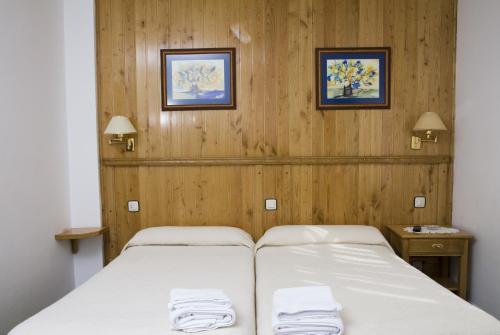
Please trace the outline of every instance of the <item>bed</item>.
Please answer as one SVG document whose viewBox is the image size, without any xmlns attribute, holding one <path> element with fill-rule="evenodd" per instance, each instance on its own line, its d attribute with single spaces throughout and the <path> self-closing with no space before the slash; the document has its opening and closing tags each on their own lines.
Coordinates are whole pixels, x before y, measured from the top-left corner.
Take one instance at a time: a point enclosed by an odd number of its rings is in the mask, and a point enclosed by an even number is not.
<svg viewBox="0 0 500 335">
<path fill-rule="evenodd" d="M 117 258 L 91 279 L 52 305 L 17 326 L 8 334 L 13 335 L 105 334 L 136 335 L 141 334 L 156 335 L 181 334 L 181 332 L 170 330 L 167 306 L 170 288 L 222 288 L 231 299 L 237 316 L 235 326 L 205 332 L 214 335 L 255 335 L 254 286 L 254 244 L 250 236 L 240 229 L 228 227 L 157 227 L 143 230 L 135 235 Z"/>
<path fill-rule="evenodd" d="M 345 327 L 345 335 L 366 335 L 370 334 L 397 335 L 425 334 L 430 335 L 500 335 L 500 322 L 485 312 L 463 300 L 438 284 L 416 269 L 406 263 L 396 255 L 380 232 L 375 228 L 367 226 L 282 226 L 272 228 L 257 242 L 256 250 L 257 334 L 262 335 L 272 335 L 271 313 L 273 292 L 278 288 L 302 286 L 323 285 L 330 286 L 335 297 L 344 307 L 341 314 Z"/>
</svg>

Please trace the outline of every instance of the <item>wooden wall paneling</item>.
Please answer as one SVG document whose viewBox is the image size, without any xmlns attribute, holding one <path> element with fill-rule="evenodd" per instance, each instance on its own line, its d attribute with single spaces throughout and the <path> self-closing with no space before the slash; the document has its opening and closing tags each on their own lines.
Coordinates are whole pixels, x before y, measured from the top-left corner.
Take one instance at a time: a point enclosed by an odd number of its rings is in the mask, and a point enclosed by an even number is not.
<svg viewBox="0 0 500 335">
<path fill-rule="evenodd" d="M 455 1 L 440 1 L 441 11 L 439 50 L 439 84 L 438 89 L 440 93 L 437 106 L 436 107 L 449 130 L 449 131 L 441 135 L 439 141 L 447 151 L 440 150 L 447 154 L 452 155 L 454 151 L 454 127 L 455 93 L 455 73 L 456 53 L 452 52 L 450 56 L 450 50 L 456 50 L 456 38 L 448 38 L 456 35 L 457 6 Z M 452 111 L 450 114 L 445 111 Z M 450 78 L 454 79 L 450 83 Z"/>
<path fill-rule="evenodd" d="M 316 110 L 315 103 L 316 80 L 315 65 L 315 56 L 310 59 L 311 72 L 310 73 L 311 86 L 309 106 L 311 113 L 311 124 L 312 156 L 318 156 L 325 155 L 325 147 L 327 144 L 325 140 L 325 131 L 324 127 L 325 121 L 325 110 Z M 328 22 L 328 18 L 325 15 L 325 2 L 321 0 L 312 2 L 312 22 L 311 35 L 313 48 L 321 48 L 325 46 L 325 18 Z"/>
<path fill-rule="evenodd" d="M 325 20 L 318 21 L 318 30 L 323 29 L 323 47 L 336 47 L 337 45 L 336 24 L 331 20 L 337 16 L 337 10 L 336 1 L 322 0 Z M 319 129 L 314 129 L 315 134 L 319 131 L 323 131 L 323 137 L 324 141 L 323 148 L 324 146 L 323 155 L 328 156 L 333 156 L 337 155 L 336 144 L 337 131 L 336 128 L 336 120 L 338 111 L 334 110 L 321 112 L 323 117 L 324 122 L 321 130 Z M 318 42 L 319 44 L 320 35 L 318 35 Z M 323 27 L 320 27 L 321 23 L 323 23 Z"/>
<path fill-rule="evenodd" d="M 240 39 L 249 36 L 242 43 L 240 40 L 240 47 L 237 51 L 239 54 L 239 71 L 237 75 L 237 81 L 239 77 L 239 85 L 237 88 L 238 110 L 246 111 L 242 115 L 241 124 L 242 146 L 241 154 L 244 156 L 252 155 L 253 135 L 251 131 L 252 123 L 254 116 L 254 111 L 252 107 L 253 76 L 252 78 L 252 45 L 253 45 L 251 33 L 252 18 L 251 5 L 254 3 L 242 0 L 240 3 L 239 15 L 240 19 L 239 25 Z"/>
<path fill-rule="evenodd" d="M 229 26 L 225 28 L 227 35 L 227 47 L 233 47 L 237 50 L 236 59 L 236 67 L 237 71 L 236 76 L 236 88 L 237 100 L 241 88 L 241 64 L 239 52 L 241 43 L 240 41 L 241 35 L 239 22 L 241 21 L 240 14 L 241 0 L 235 0 L 228 3 L 221 2 L 222 10 L 227 11 L 228 15 L 228 21 Z M 237 156 L 241 156 L 242 152 L 242 108 L 238 108 L 235 110 L 227 110 L 229 125 L 229 139 L 225 141 L 226 149 L 225 154 L 232 157 Z"/>
<path fill-rule="evenodd" d="M 444 225 L 450 225 L 451 221 L 449 215 L 450 210 L 448 210 L 451 206 L 451 200 L 449 197 L 449 193 L 448 184 L 451 184 L 450 173 L 449 168 L 447 164 L 439 164 L 437 167 L 438 180 L 438 184 L 436 185 L 438 196 L 436 206 L 436 222 L 439 222 Z"/>
<path fill-rule="evenodd" d="M 416 5 L 417 25 L 417 42 L 416 77 L 415 97 L 416 103 L 415 108 L 418 113 L 414 113 L 408 117 L 408 126 L 414 125 L 419 115 L 425 112 L 429 111 L 430 99 L 431 90 L 430 90 L 432 70 L 432 64 L 430 64 L 429 54 L 430 32 L 430 14 L 429 1 L 425 0 L 423 1 L 417 1 Z M 429 150 L 428 148 L 423 150 Z"/>
<path fill-rule="evenodd" d="M 417 10 L 418 2 L 413 0 L 403 4 L 396 0 L 396 8 L 400 9 L 399 13 L 404 14 L 401 16 L 397 15 L 397 30 L 404 32 L 398 42 L 398 47 L 404 50 L 402 57 L 398 57 L 395 61 L 399 62 L 398 70 L 403 75 L 400 82 L 401 88 L 400 92 L 403 105 L 403 109 L 402 118 L 395 121 L 401 123 L 404 127 L 398 127 L 400 136 L 399 138 L 394 138 L 395 143 L 397 143 L 398 153 L 411 151 L 409 138 L 413 127 L 418 117 L 422 112 L 422 108 L 418 106 L 417 92 L 419 81 L 419 70 L 418 57 L 420 50 L 418 46 L 419 42 L 418 30 L 419 26 L 418 14 Z"/>
<path fill-rule="evenodd" d="M 407 91 L 406 86 L 405 88 L 408 71 L 407 67 L 414 66 L 409 62 L 399 60 L 403 59 L 407 59 L 406 50 L 406 33 L 407 29 L 405 20 L 406 16 L 406 8 L 407 4 L 397 0 L 384 0 L 384 44 L 391 47 L 391 113 L 383 113 L 383 133 L 382 133 L 384 153 L 388 153 L 395 155 L 407 151 L 403 149 L 407 146 L 406 142 L 411 141 L 407 137 L 408 132 L 404 127 L 404 116 L 406 108 L 405 96 Z"/>
<path fill-rule="evenodd" d="M 335 171 L 335 166 L 324 166 L 322 176 L 321 182 L 323 186 L 320 190 L 325 193 L 321 194 L 325 199 L 324 205 L 325 207 L 323 211 L 324 213 L 324 218 L 323 220 L 325 224 L 334 224 L 334 214 L 336 209 L 334 201 L 335 199 L 334 192 L 335 194 L 335 186 L 334 182 L 335 178 L 334 169 Z"/>
<path fill-rule="evenodd" d="M 240 195 L 238 186 L 241 182 L 238 176 L 238 169 L 223 167 L 221 168 L 211 168 L 208 175 L 201 171 L 206 188 L 203 197 L 205 205 L 199 213 L 200 219 L 194 222 L 206 222 L 207 225 L 227 225 L 241 227 L 239 213 L 240 206 L 239 201 Z M 204 213 L 211 213 L 212 215 L 208 216 Z"/>
<path fill-rule="evenodd" d="M 359 166 L 358 199 L 358 224 L 371 225 L 380 228 L 382 223 L 381 220 L 381 204 L 382 200 L 381 177 L 381 166 L 375 165 L 364 165 Z"/>
<path fill-rule="evenodd" d="M 442 16 L 441 9 L 441 3 L 434 1 L 428 4 L 428 20 L 429 24 L 427 28 L 429 32 L 428 35 L 428 40 L 426 46 L 426 57 L 424 62 L 428 67 L 430 72 L 428 78 L 428 111 L 435 111 L 441 114 L 439 108 L 441 99 L 440 98 L 441 93 L 439 89 L 440 83 L 440 70 L 443 66 L 440 61 L 440 54 L 439 50 L 441 46 L 441 36 L 440 32 Z M 427 147 L 427 154 L 439 154 L 439 147 L 433 146 Z M 447 141 L 446 137 L 443 137 L 443 142 Z"/>
<path fill-rule="evenodd" d="M 264 204 L 264 211 L 262 215 L 262 223 L 257 227 L 256 231 L 256 235 L 260 236 L 268 229 L 272 227 L 280 224 L 279 214 L 282 210 L 280 201 L 282 194 L 279 183 L 279 176 L 281 172 L 282 168 L 281 166 L 274 166 L 266 167 L 268 166 L 261 168 L 263 169 L 262 184 L 262 193 L 263 199 L 274 198 L 278 198 L 278 209 L 275 211 L 269 211 L 265 210 L 265 200 L 263 200 Z"/>
<path fill-rule="evenodd" d="M 456 4 L 453 0 L 423 1 L 366 0 L 362 1 L 261 0 L 252 2 L 219 0 L 195 1 L 159 0 L 136 1 L 128 0 L 97 1 L 100 19 L 98 50 L 101 129 L 114 114 L 126 114 L 132 117 L 139 131 L 137 157 L 211 157 L 249 155 L 253 156 L 312 155 L 357 155 L 360 149 L 373 154 L 399 155 L 409 153 L 413 155 L 450 154 L 452 132 L 443 134 L 442 144 L 425 146 L 423 151 L 410 151 L 408 147 L 410 129 L 423 109 L 437 109 L 447 124 L 452 127 L 453 78 L 455 19 Z M 393 52 L 393 108 L 388 111 L 326 111 L 323 116 L 309 105 L 310 95 L 314 95 L 312 50 L 318 46 L 354 46 L 361 45 L 390 45 Z M 163 48 L 195 47 L 199 46 L 236 47 L 239 55 L 240 106 L 236 111 L 186 112 L 159 113 L 159 92 L 158 49 Z M 102 145 L 103 157 L 108 158 L 124 156 L 120 148 Z M 243 44 L 231 31 L 231 26 L 239 27 L 252 40 Z M 368 148 L 359 141 L 370 142 L 374 148 Z"/>
<path fill-rule="evenodd" d="M 204 136 L 202 140 L 203 156 L 210 157 L 224 156 L 224 152 L 221 149 L 224 142 L 223 137 L 226 132 L 224 121 L 226 115 L 224 111 L 216 110 L 208 110 L 199 112 L 204 114 L 205 125 L 204 130 Z M 219 2 L 215 0 L 210 1 L 206 0 L 203 5 L 203 34 L 202 47 L 207 48 L 215 48 L 221 45 L 227 46 L 227 43 L 221 42 L 218 33 L 221 29 L 221 24 L 227 24 L 227 22 L 222 19 L 224 14 L 219 7 Z"/>
<path fill-rule="evenodd" d="M 98 117 L 99 129 L 103 130 L 113 114 L 113 99 L 103 97 L 113 97 L 111 86 L 112 80 L 112 57 L 113 49 L 111 41 L 111 0 L 99 2 L 99 9 L 96 13 L 96 33 L 98 37 L 96 42 L 97 44 L 97 75 L 98 79 L 96 84 L 98 89 Z M 106 142 L 102 138 L 105 136 L 98 136 L 102 141 L 99 147 L 100 157 L 107 157 L 106 153 L 109 149 L 109 146 L 102 145 Z"/>
<path fill-rule="evenodd" d="M 263 218 L 265 205 L 263 199 L 263 187 L 264 167 L 260 165 L 256 165 L 254 169 L 255 177 L 254 181 L 255 185 L 254 199 L 253 210 L 254 214 L 253 216 L 254 220 L 252 230 L 252 235 L 255 239 L 260 238 L 264 232 L 262 228 Z"/>
<path fill-rule="evenodd" d="M 359 22 L 359 0 L 336 0 L 335 25 L 336 43 L 333 47 L 358 47 Z M 359 111 L 355 110 L 336 110 L 336 135 L 334 141 L 336 155 L 357 155 L 359 148 Z"/>
<path fill-rule="evenodd" d="M 279 215 L 282 209 L 282 204 L 280 203 L 282 198 L 282 190 L 279 189 L 280 184 L 279 177 L 280 173 L 281 175 L 282 167 L 280 166 L 272 166 L 270 167 L 264 167 L 263 180 L 263 184 L 262 188 L 263 194 L 263 199 L 274 198 L 280 199 L 278 201 L 278 210 L 274 211 L 265 211 L 263 214 L 263 221 L 258 230 L 256 235 L 262 235 L 264 231 L 272 227 L 280 224 L 280 220 Z"/>
<path fill-rule="evenodd" d="M 358 187 L 359 183 L 359 166 L 344 165 L 335 167 L 335 182 L 334 215 L 335 219 L 334 220 L 335 224 L 355 224 L 358 220 L 358 206 L 359 194 L 355 191 Z"/>
<path fill-rule="evenodd" d="M 453 175 L 454 167 L 452 164 L 448 165 L 448 176 L 447 183 L 446 188 L 447 186 L 447 190 L 446 195 L 447 193 L 446 207 L 443 211 L 441 216 L 438 217 L 439 221 L 437 221 L 439 225 L 440 224 L 448 225 L 452 225 L 452 209 L 453 203 L 452 205 L 453 197 Z M 448 219 L 443 222 L 439 220 L 444 217 Z M 444 194 L 444 188 L 441 188 L 443 191 Z"/>
<path fill-rule="evenodd" d="M 381 179 L 380 186 L 381 195 L 378 198 L 379 205 L 381 209 L 381 219 L 382 231 L 385 235 L 387 232 L 385 226 L 389 225 L 394 224 L 393 207 L 395 206 L 394 202 L 393 177 L 394 166 L 385 166 L 381 165 L 381 169 L 380 178 Z"/>
<path fill-rule="evenodd" d="M 267 66 L 265 56 L 265 44 L 264 40 L 265 34 L 264 1 L 254 1 L 250 9 L 250 14 L 252 18 L 252 22 L 248 28 L 252 37 L 252 71 L 251 75 L 252 79 L 251 102 L 252 118 L 253 130 L 248 133 L 252 133 L 250 144 L 251 144 L 251 151 L 253 156 L 264 156 L 266 151 L 265 134 L 265 96 L 270 93 L 266 91 L 266 77 L 265 75 Z"/>
<path fill-rule="evenodd" d="M 312 215 L 311 224 L 325 224 L 325 213 L 327 209 L 327 203 L 328 199 L 327 194 L 327 189 L 324 187 L 328 184 L 324 181 L 326 177 L 325 172 L 325 166 L 314 166 L 312 170 Z"/>
<path fill-rule="evenodd" d="M 138 72 L 136 66 L 136 24 L 135 17 L 136 9 L 134 0 L 123 0 L 123 11 L 121 28 L 117 33 L 122 39 L 121 44 L 123 48 L 123 60 L 119 60 L 117 66 L 117 70 L 120 77 L 122 77 L 122 85 L 118 86 L 120 94 L 123 94 L 123 106 L 117 105 L 122 110 L 116 110 L 121 114 L 129 117 L 136 126 L 139 131 L 146 127 L 142 123 L 145 117 L 139 117 L 137 99 L 137 78 L 136 73 Z M 137 156 L 143 149 L 133 152 L 131 156 Z M 123 150 L 123 146 L 119 149 Z"/>
<path fill-rule="evenodd" d="M 250 166 L 242 167 L 242 211 L 243 217 L 240 219 L 242 223 L 242 227 L 253 236 L 255 237 L 262 233 L 260 225 L 262 224 L 263 214 L 263 189 L 262 185 L 263 175 L 263 170 L 262 166 L 255 165 L 257 166 Z"/>
<path fill-rule="evenodd" d="M 414 182 L 414 194 L 419 194 L 426 196 L 426 207 L 417 209 L 413 208 L 413 204 L 410 201 L 410 206 L 412 207 L 414 220 L 415 224 L 424 224 L 427 222 L 432 222 L 436 220 L 436 212 L 438 176 L 437 170 L 438 170 L 436 165 L 422 167 L 413 166 L 414 169 L 418 169 L 418 171 L 413 172 L 416 178 Z M 407 197 L 411 198 L 411 194 Z M 409 171 L 407 168 L 405 171 Z"/>
<path fill-rule="evenodd" d="M 102 206 L 101 210 L 102 210 L 103 225 L 109 228 L 108 234 L 104 234 L 104 260 L 110 260 L 116 257 L 120 251 L 118 245 L 118 225 L 116 221 L 116 211 L 115 204 L 116 206 L 115 193 L 115 183 L 114 168 L 110 167 L 101 167 L 100 170 L 101 184 Z"/>
<path fill-rule="evenodd" d="M 298 134 L 299 138 L 296 146 L 300 148 L 297 155 L 312 155 L 312 132 L 313 96 L 314 82 L 313 78 L 314 68 L 314 53 L 310 51 L 314 49 L 313 9 L 311 0 L 299 2 L 299 32 L 299 52 L 298 56 L 299 60 L 298 75 L 299 91 L 298 91 L 300 99 L 299 104 L 296 108 L 299 116 L 298 120 L 299 132 Z"/>
<path fill-rule="evenodd" d="M 277 65 L 277 97 L 278 121 L 275 126 L 278 138 L 277 156 L 285 157 L 290 155 L 290 130 L 289 103 L 288 99 L 289 95 L 288 87 L 291 80 L 296 80 L 296 78 L 291 77 L 288 71 L 289 52 L 287 47 L 289 38 L 288 19 L 288 0 L 278 0 L 272 2 L 277 6 L 276 10 L 277 20 L 277 37 L 278 45 L 274 47 L 274 55 Z M 267 126 L 270 128 L 274 125 L 270 124 Z"/>
<path fill-rule="evenodd" d="M 358 167 L 358 219 L 356 223 L 361 224 L 366 224 L 380 227 L 380 184 L 381 182 L 380 167 L 372 165 L 364 165 Z M 360 45 L 373 46 L 380 45 L 381 33 L 383 26 L 381 25 L 383 16 L 379 11 L 379 7 L 383 11 L 382 2 L 375 0 L 359 0 L 359 20 L 358 43 Z M 361 155 L 380 155 L 382 139 L 380 138 L 381 130 L 382 113 L 387 112 L 386 110 L 360 110 L 358 114 L 359 118 L 358 122 L 359 126 L 359 146 L 358 153 Z"/>
<path fill-rule="evenodd" d="M 192 222 L 197 222 L 199 218 L 196 215 L 202 205 L 203 200 L 202 196 L 203 188 L 199 167 L 186 167 L 178 170 L 178 172 L 181 176 L 181 180 L 182 180 L 180 189 L 177 191 L 180 195 L 180 202 L 176 211 L 180 213 L 179 220 L 179 225 L 192 225 Z M 213 211 L 212 215 L 215 215 L 215 207 Z"/>
<path fill-rule="evenodd" d="M 226 156 L 231 154 L 229 148 L 231 138 L 230 117 L 233 110 L 222 110 L 216 111 L 217 115 L 214 119 L 217 120 L 217 127 L 214 134 L 217 139 L 215 147 L 219 149 L 215 152 L 217 156 Z M 218 21 L 214 22 L 215 29 L 215 43 L 216 47 L 229 47 L 229 35 L 231 32 L 231 13 L 226 7 L 227 3 L 219 0 L 216 5 L 217 13 L 216 17 Z"/>
<path fill-rule="evenodd" d="M 167 48 L 172 49 L 178 49 L 182 48 L 182 38 L 184 29 L 185 30 L 189 28 L 184 26 L 185 24 L 184 9 L 182 6 L 182 0 L 170 0 L 166 9 L 169 13 L 169 17 L 167 29 L 168 33 Z M 177 111 L 163 112 L 157 111 L 163 114 L 169 114 L 170 121 L 171 127 L 170 125 L 171 149 L 172 157 L 183 157 L 184 151 L 184 143 L 187 141 L 183 141 L 184 120 L 185 120 L 183 111 Z M 194 153 L 188 153 L 189 157 L 195 157 Z M 162 20 L 160 16 L 158 20 Z M 186 133 L 185 137 L 189 136 Z"/>
<path fill-rule="evenodd" d="M 254 215 L 256 215 L 254 208 L 255 196 L 255 190 L 256 186 L 254 183 L 255 177 L 254 179 L 255 166 L 245 166 L 241 168 L 242 191 L 241 204 L 241 213 L 242 211 L 241 224 L 243 229 L 251 234 L 253 233 L 254 221 Z"/>
<path fill-rule="evenodd" d="M 381 167 L 376 165 L 364 165 L 358 167 L 358 224 L 371 225 L 381 228 L 381 189 L 382 175 Z M 375 46 L 383 46 L 383 1 L 379 0 L 360 0 L 359 5 L 359 20 L 358 45 Z M 382 155 L 382 139 L 380 135 L 382 132 L 382 114 L 389 112 L 386 110 L 359 110 L 359 149 L 358 151 L 360 155 Z"/>
<path fill-rule="evenodd" d="M 127 98 L 125 75 L 125 50 L 124 39 L 125 33 L 124 29 L 125 13 L 124 9 L 125 1 L 112 0 L 111 21 L 111 42 L 113 51 L 112 54 L 112 106 L 112 110 L 114 115 L 118 114 L 121 115 L 131 116 L 127 107 Z M 119 156 L 119 151 L 121 148 L 114 147 L 110 154 L 114 156 Z"/>
<path fill-rule="evenodd" d="M 242 223 L 243 211 L 242 207 L 243 199 L 242 170 L 242 168 L 235 169 L 228 167 L 224 170 L 229 174 L 223 173 L 221 175 L 221 180 L 227 179 L 228 181 L 229 191 L 226 196 L 228 207 L 227 214 L 225 210 L 221 214 L 223 217 L 228 216 L 230 221 L 229 224 L 240 228 L 244 228 Z M 204 211 L 203 215 L 206 215 L 206 211 Z"/>
<path fill-rule="evenodd" d="M 369 224 L 382 228 L 388 224 L 431 223 L 451 224 L 451 212 L 456 16 L 456 0 L 254 0 L 96 0 L 97 63 L 103 219 L 111 231 L 105 247 L 107 260 L 114 258 L 127 239 L 141 227 L 160 225 L 224 224 L 242 227 L 257 237 L 273 225 L 306 223 L 323 224 Z M 314 104 L 314 47 L 353 47 L 357 46 L 389 46 L 392 50 L 391 110 L 316 111 Z M 235 47 L 237 56 L 237 110 L 160 112 L 159 50 L 163 48 L 196 48 L 201 47 Z M 422 151 L 409 150 L 411 128 L 421 113 L 428 110 L 437 111 L 451 131 L 440 135 L 440 143 L 425 145 Z M 102 132 L 113 115 L 128 115 L 138 130 L 136 153 L 124 153 L 122 148 L 108 145 Z M 429 205 L 424 209 L 412 209 L 413 197 L 417 194 L 426 194 Z M 278 211 L 264 212 L 264 200 L 266 196 L 278 198 Z M 141 213 L 126 212 L 126 202 L 133 198 L 141 200 Z"/>
<path fill-rule="evenodd" d="M 147 21 L 146 17 L 147 13 L 147 1 L 134 2 L 134 19 L 135 39 L 135 47 L 131 48 L 131 52 L 135 52 L 135 70 L 136 82 L 135 86 L 136 90 L 136 104 L 135 108 L 137 115 L 137 122 L 136 126 L 137 132 L 137 138 L 144 139 L 144 143 L 137 141 L 138 146 L 136 148 L 138 157 L 149 157 L 149 144 L 148 128 L 149 124 L 148 104 L 147 65 Z"/>
<path fill-rule="evenodd" d="M 288 35 L 288 57 L 287 62 L 289 79 L 288 82 L 288 101 L 289 131 L 289 154 L 292 156 L 300 156 L 301 151 L 300 142 L 301 133 L 300 96 L 299 92 L 300 88 L 299 84 L 302 79 L 303 81 L 303 75 L 300 71 L 299 55 L 300 41 L 299 37 L 300 25 L 301 24 L 299 15 L 300 5 L 300 0 L 292 0 L 288 2 L 288 15 L 287 19 Z"/>
<path fill-rule="evenodd" d="M 401 193 L 402 185 L 405 185 L 405 180 L 403 175 L 404 169 L 399 166 L 391 166 L 387 168 L 391 170 L 391 182 L 389 186 L 391 195 L 390 198 L 390 202 L 392 205 L 390 218 L 392 219 L 392 224 L 401 224 L 405 221 L 409 214 L 409 211 L 405 210 L 407 206 L 406 205 L 410 200 L 406 198 L 407 194 Z M 407 223 L 412 225 L 413 220 Z"/>
<path fill-rule="evenodd" d="M 381 118 L 382 126 L 381 132 L 379 136 L 382 142 L 381 147 L 381 155 L 387 155 L 395 152 L 394 147 L 396 143 L 395 134 L 399 128 L 395 122 L 402 111 L 400 92 L 398 88 L 401 86 L 400 80 L 401 76 L 400 67 L 400 62 L 396 61 L 402 56 L 400 56 L 403 50 L 399 43 L 396 43 L 395 34 L 403 35 L 395 28 L 395 17 L 396 13 L 395 2 L 401 2 L 396 0 L 383 0 L 382 5 L 383 9 L 382 18 L 382 46 L 391 46 L 391 90 L 390 94 L 391 98 L 391 111 L 387 113 L 382 112 Z M 381 171 L 386 177 L 388 171 L 386 168 Z M 398 141 L 405 141 L 402 137 Z"/>
<path fill-rule="evenodd" d="M 134 212 L 128 212 L 127 203 L 130 200 L 140 200 L 139 177 L 139 170 L 138 166 L 133 168 L 115 168 L 114 174 L 115 180 L 114 186 L 115 196 L 116 219 L 117 243 L 118 247 L 115 251 L 119 253 L 127 241 L 141 228 L 140 213 Z"/>
<path fill-rule="evenodd" d="M 176 38 L 176 48 L 187 49 L 204 46 L 204 41 L 195 41 L 193 31 L 202 29 L 199 24 L 203 24 L 204 20 L 193 18 L 193 9 L 195 5 L 192 0 L 173 0 L 171 7 L 171 12 L 174 16 L 170 24 L 170 29 L 175 32 Z M 176 127 L 181 131 L 177 133 L 181 140 L 181 157 L 201 157 L 202 153 L 203 139 L 204 138 L 203 127 L 204 120 L 203 111 L 173 111 L 178 114 L 181 121 L 181 127 Z M 198 29 L 193 27 L 198 25 Z"/>
<path fill-rule="evenodd" d="M 384 9 L 382 0 L 360 0 L 359 7 L 359 19 L 358 44 L 369 46 L 383 46 L 383 27 Z M 387 114 L 388 110 L 374 109 L 376 110 L 359 110 L 359 155 L 382 155 L 382 150 L 382 127 L 383 113 Z"/>
<path fill-rule="evenodd" d="M 187 111 L 187 113 L 183 112 L 183 126 L 185 125 L 182 136 L 183 140 L 183 147 L 185 151 L 182 156 L 185 157 L 192 155 L 195 157 L 202 157 L 205 134 L 204 130 L 206 119 L 203 111 Z M 204 31 L 204 14 L 201 6 L 197 6 L 197 1 L 191 0 L 191 6 L 186 14 L 186 20 L 190 20 L 190 29 L 184 32 L 182 48 L 192 48 L 203 47 L 204 43 L 202 32 Z M 223 126 L 221 133 L 224 133 L 225 129 Z M 186 117 L 188 121 L 184 121 Z M 187 132 L 188 136 L 184 136 Z"/>
<path fill-rule="evenodd" d="M 290 202 L 291 210 L 291 222 L 294 224 L 306 224 L 312 222 L 312 166 L 293 166 L 291 169 L 291 174 L 292 190 Z"/>
<path fill-rule="evenodd" d="M 128 239 L 140 228 L 163 225 L 224 225 L 240 227 L 250 232 L 257 239 L 270 227 L 283 224 L 359 224 L 372 225 L 383 229 L 386 225 L 394 223 L 410 224 L 436 223 L 447 216 L 448 191 L 447 186 L 448 179 L 447 164 L 399 165 L 366 164 L 359 166 L 359 173 L 355 172 L 352 165 L 241 166 L 185 167 L 159 166 L 127 167 L 104 167 L 103 178 L 106 182 L 103 190 L 107 196 L 103 210 L 106 224 L 111 230 L 109 250 L 106 254 L 107 260 L 116 256 Z M 277 197 L 279 210 L 273 212 L 264 211 L 264 200 L 268 197 Z M 428 201 L 425 209 L 412 208 L 413 195 L 426 195 Z M 141 209 L 140 213 L 127 213 L 127 200 L 140 199 Z M 348 191 L 355 178 L 359 178 L 357 193 Z M 392 178 L 383 179 L 380 171 L 390 169 Z"/>
<path fill-rule="evenodd" d="M 264 78 L 265 88 L 264 86 L 265 96 L 264 116 L 265 134 L 264 133 L 265 142 L 263 147 L 265 156 L 277 156 L 278 136 L 277 128 L 279 111 L 277 107 L 279 95 L 278 90 L 277 74 L 278 68 L 274 54 L 276 47 L 280 41 L 277 33 L 278 27 L 278 2 L 270 0 L 266 0 L 264 4 L 264 54 L 264 58 L 267 70 L 264 73 Z"/>
<path fill-rule="evenodd" d="M 157 169 L 147 166 L 142 168 L 142 172 L 140 176 L 141 190 L 140 209 L 142 214 L 141 227 L 147 227 L 149 222 L 150 226 L 155 226 L 161 222 L 165 222 L 165 224 L 170 224 L 170 220 L 168 219 L 166 210 L 171 207 L 171 199 L 169 199 L 169 187 L 168 182 L 166 179 L 167 174 L 156 174 Z"/>
<path fill-rule="evenodd" d="M 170 147 L 170 125 L 171 119 L 169 113 L 161 113 L 160 100 L 160 76 L 159 72 L 160 64 L 160 56 L 158 50 L 168 47 L 168 24 L 170 19 L 169 1 L 146 0 L 142 2 L 146 7 L 146 18 L 145 22 L 146 32 L 146 40 L 145 44 L 146 60 L 144 72 L 146 72 L 146 95 L 147 109 L 142 113 L 147 114 L 148 122 L 148 127 L 147 138 L 139 138 L 138 141 L 148 146 L 147 152 L 148 157 L 171 157 Z M 158 20 L 160 16 L 163 20 Z"/>
</svg>

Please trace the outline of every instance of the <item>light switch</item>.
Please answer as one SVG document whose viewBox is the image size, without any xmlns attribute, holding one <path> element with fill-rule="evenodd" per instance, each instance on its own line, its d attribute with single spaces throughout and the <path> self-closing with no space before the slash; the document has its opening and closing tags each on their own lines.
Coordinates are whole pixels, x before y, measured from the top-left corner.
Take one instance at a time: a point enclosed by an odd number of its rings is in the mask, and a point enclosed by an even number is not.
<svg viewBox="0 0 500 335">
<path fill-rule="evenodd" d="M 131 200 L 133 201 L 128 201 L 128 211 L 131 212 L 139 212 L 139 201 L 135 200 Z"/>
<path fill-rule="evenodd" d="M 277 199 L 271 198 L 267 199 L 265 199 L 265 209 L 268 211 L 273 211 L 277 210 Z"/>
<path fill-rule="evenodd" d="M 416 196 L 414 199 L 414 207 L 417 208 L 425 208 L 426 204 L 426 197 L 424 196 Z"/>
</svg>

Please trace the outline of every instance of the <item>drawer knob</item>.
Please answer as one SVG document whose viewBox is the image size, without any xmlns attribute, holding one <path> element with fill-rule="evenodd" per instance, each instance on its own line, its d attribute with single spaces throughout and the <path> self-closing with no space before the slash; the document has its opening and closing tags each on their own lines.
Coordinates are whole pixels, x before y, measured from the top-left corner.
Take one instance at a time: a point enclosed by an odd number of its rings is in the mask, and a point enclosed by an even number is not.
<svg viewBox="0 0 500 335">
<path fill-rule="evenodd" d="M 432 248 L 437 249 L 443 249 L 444 247 L 445 246 L 441 243 L 434 243 L 433 245 L 432 243 Z"/>
</svg>

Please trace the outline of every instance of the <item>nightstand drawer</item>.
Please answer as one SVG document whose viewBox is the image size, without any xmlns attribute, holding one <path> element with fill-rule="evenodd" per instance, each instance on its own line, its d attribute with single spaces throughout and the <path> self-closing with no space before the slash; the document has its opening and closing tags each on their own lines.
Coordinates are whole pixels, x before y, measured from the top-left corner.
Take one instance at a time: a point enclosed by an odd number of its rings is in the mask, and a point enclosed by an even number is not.
<svg viewBox="0 0 500 335">
<path fill-rule="evenodd" d="M 409 242 L 409 254 L 436 254 L 440 255 L 447 254 L 458 255 L 463 253 L 464 247 L 464 240 L 446 239 L 411 239 Z"/>
</svg>

